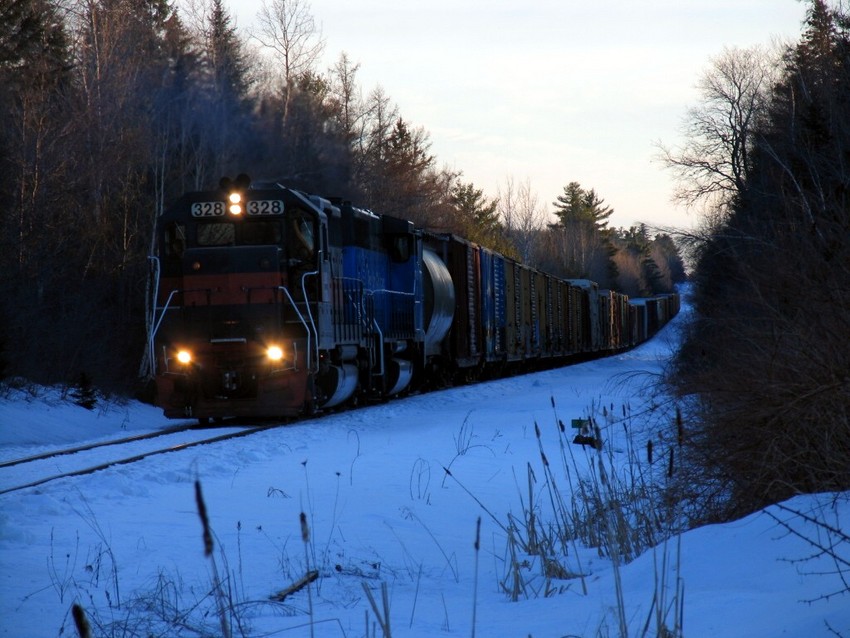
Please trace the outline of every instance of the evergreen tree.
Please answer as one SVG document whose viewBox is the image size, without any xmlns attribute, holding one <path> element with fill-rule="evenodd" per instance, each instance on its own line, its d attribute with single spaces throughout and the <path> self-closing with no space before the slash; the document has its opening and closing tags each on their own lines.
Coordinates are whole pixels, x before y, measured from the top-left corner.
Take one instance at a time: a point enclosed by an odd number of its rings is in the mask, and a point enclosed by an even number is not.
<svg viewBox="0 0 850 638">
<path fill-rule="evenodd" d="M 558 219 L 558 223 L 551 227 L 556 234 L 560 234 L 562 259 L 560 273 L 568 277 L 593 279 L 605 287 L 613 286 L 617 276 L 617 266 L 613 259 L 616 250 L 613 245 L 611 233 L 607 227 L 608 219 L 613 212 L 596 193 L 594 189 L 584 190 L 578 182 L 570 182 L 554 203 L 554 212 Z"/>
<path fill-rule="evenodd" d="M 602 235 L 608 234 L 608 219 L 614 212 L 611 207 L 604 205 L 604 200 L 600 199 L 593 188 L 583 193 L 582 209 L 584 216 L 588 218 Z"/>
<path fill-rule="evenodd" d="M 67 70 L 68 56 L 68 42 L 63 26 L 54 5 L 46 0 L 1 0 L 0 5 L 0 23 L 4 27 L 0 32 L 0 69 L 7 89 L 32 80 L 32 72 L 40 70 L 54 75 Z"/>
<path fill-rule="evenodd" d="M 208 28 L 206 48 L 207 61 L 214 94 L 229 107 L 234 107 L 246 99 L 249 87 L 248 66 L 242 43 L 239 38 L 231 17 L 224 7 L 221 0 L 212 0 L 212 5 L 208 19 Z"/>
<path fill-rule="evenodd" d="M 90 376 L 84 372 L 80 372 L 70 394 L 75 404 L 88 410 L 94 410 L 97 404 L 97 392 L 93 385 Z"/>
<path fill-rule="evenodd" d="M 652 251 L 658 254 L 661 264 L 667 272 L 669 276 L 669 285 L 676 284 L 685 282 L 687 278 L 684 262 L 679 249 L 670 235 L 666 234 L 659 234 L 655 236 L 652 245 Z M 669 288 L 661 291 L 662 292 L 669 292 Z"/>
<path fill-rule="evenodd" d="M 586 213 L 585 204 L 585 193 L 578 182 L 570 182 L 564 189 L 563 194 L 559 195 L 554 204 L 554 213 L 558 218 L 562 226 L 589 221 Z"/>
<path fill-rule="evenodd" d="M 451 201 L 455 211 L 457 226 L 452 229 L 466 238 L 483 246 L 504 253 L 511 255 L 514 251 L 509 241 L 505 236 L 498 212 L 498 200 L 488 201 L 484 195 L 483 190 L 475 188 L 474 184 L 457 180 L 452 190 Z"/>
<path fill-rule="evenodd" d="M 208 187 L 217 182 L 223 176 L 249 170 L 247 158 L 251 156 L 256 145 L 252 132 L 251 111 L 248 94 L 251 84 L 250 69 L 247 55 L 231 18 L 220 0 L 212 0 L 212 6 L 206 18 L 204 37 L 204 65 L 206 70 L 207 94 L 195 111 L 199 127 L 198 138 L 203 149 L 196 179 L 196 188 Z"/>
<path fill-rule="evenodd" d="M 410 220 L 420 225 L 434 223 L 435 216 L 434 211 L 440 203 L 446 203 L 449 195 L 434 166 L 435 158 L 430 152 L 430 142 L 424 129 L 412 127 L 397 114 L 391 125 L 386 120 L 374 115 L 364 165 L 366 169 L 363 174 L 370 207 Z M 382 112 L 384 116 L 397 113 L 394 108 Z"/>
</svg>

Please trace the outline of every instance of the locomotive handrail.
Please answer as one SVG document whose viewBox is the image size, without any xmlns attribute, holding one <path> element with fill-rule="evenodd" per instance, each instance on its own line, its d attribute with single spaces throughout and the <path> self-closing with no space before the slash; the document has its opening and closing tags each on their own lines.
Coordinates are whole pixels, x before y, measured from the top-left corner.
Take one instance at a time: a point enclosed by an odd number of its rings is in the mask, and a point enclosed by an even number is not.
<svg viewBox="0 0 850 638">
<path fill-rule="evenodd" d="M 377 293 L 384 293 L 396 295 L 415 297 L 415 293 L 409 292 L 386 289 L 377 289 L 375 290 L 364 290 L 364 293 L 373 295 Z"/>
<path fill-rule="evenodd" d="M 153 262 L 153 271 L 154 288 L 152 296 L 150 300 L 151 302 L 151 314 L 150 318 L 151 324 L 151 329 L 153 326 L 156 309 L 156 300 L 158 299 L 160 278 L 160 272 L 161 268 L 160 261 L 157 256 L 149 256 L 147 260 Z"/>
<path fill-rule="evenodd" d="M 177 289 L 175 289 L 170 292 L 165 304 L 161 308 L 159 319 L 155 324 L 151 332 L 151 338 L 155 337 L 162 322 L 174 295 L 182 292 Z M 157 308 L 154 308 L 154 315 L 155 313 Z"/>
<path fill-rule="evenodd" d="M 319 269 L 311 272 L 307 272 L 302 275 L 301 282 L 302 293 L 304 298 L 308 316 L 315 335 L 316 360 L 317 366 L 316 370 L 314 372 L 318 370 L 319 352 L 319 342 L 318 333 L 310 306 L 309 299 L 306 289 L 306 278 L 309 276 L 315 276 L 319 275 Z"/>
<path fill-rule="evenodd" d="M 351 303 L 353 309 L 355 310 L 357 319 L 362 325 L 365 324 L 364 317 L 364 311 L 362 305 L 362 296 L 366 293 L 362 279 L 351 277 L 334 277 L 335 281 L 341 282 L 344 286 L 346 281 L 360 287 L 359 294 L 361 296 L 361 300 L 356 300 L 350 291 L 346 291 L 343 286 L 343 294 Z"/>
<path fill-rule="evenodd" d="M 381 377 L 385 376 L 384 347 L 383 334 L 377 321 L 374 317 L 372 321 L 375 328 L 378 334 L 379 353 L 379 357 L 380 365 L 378 374 L 373 374 L 373 376 L 377 376 Z"/>
<path fill-rule="evenodd" d="M 170 292 L 170 293 L 164 306 L 162 306 L 159 319 L 155 321 L 150 332 L 149 341 L 149 348 L 150 364 L 152 372 L 156 375 L 156 363 L 154 343 L 155 336 L 164 318 L 172 299 L 179 291 L 175 289 Z M 158 308 L 155 304 L 152 310 L 152 320 L 156 319 L 156 312 Z M 158 293 L 158 284 L 157 286 L 157 295 Z"/>
<path fill-rule="evenodd" d="M 386 373 L 386 365 L 384 349 L 385 349 L 384 338 L 384 333 L 377 318 L 374 315 L 374 308 L 372 308 L 371 317 L 372 326 L 378 337 L 378 348 L 379 370 L 377 373 L 373 373 L 373 376 L 383 377 Z M 402 297 L 406 297 L 415 298 L 415 293 L 386 289 L 379 289 L 375 290 L 364 290 L 363 295 L 369 297 L 374 297 L 378 294 L 395 295 Z M 393 326 L 388 324 L 388 329 L 392 332 Z"/>
<path fill-rule="evenodd" d="M 283 286 L 276 287 L 285 294 L 296 313 L 299 319 L 304 327 L 307 334 L 307 369 L 313 372 L 316 371 L 312 370 L 311 357 L 311 344 L 312 336 L 310 329 L 287 288 Z M 307 305 L 309 312 L 309 302 Z M 317 355 L 317 363 L 318 361 L 318 353 Z"/>
<path fill-rule="evenodd" d="M 373 298 L 379 295 L 385 295 L 390 298 L 394 296 L 396 297 L 408 299 L 415 303 L 416 297 L 415 293 L 410 292 L 386 289 L 368 289 L 363 291 L 364 297 L 368 297 Z M 384 316 L 385 329 L 389 334 L 389 338 L 394 338 L 397 332 L 397 328 L 395 324 L 398 316 L 391 317 Z M 378 321 L 375 315 L 374 302 L 367 320 Z M 413 312 L 412 306 L 409 310 L 403 310 L 403 312 Z M 383 340 L 383 330 L 381 330 L 381 337 Z"/>
<path fill-rule="evenodd" d="M 164 305 L 161 307 L 154 306 L 152 310 L 152 321 L 153 325 L 149 337 L 149 353 L 152 369 L 155 367 L 155 359 L 154 340 L 173 298 L 176 294 L 206 289 L 183 290 L 173 289 L 169 294 Z M 287 288 L 283 286 L 276 287 L 285 294 L 296 313 L 307 334 L 308 345 L 307 354 L 307 368 L 312 370 L 311 353 L 312 355 L 311 343 L 314 333 L 316 336 L 316 361 L 318 361 L 318 335 L 310 313 L 311 324 L 313 324 L 313 333 L 311 330 L 298 307 Z M 156 320 L 156 313 L 159 309 L 159 318 Z M 307 303 L 308 314 L 310 312 L 309 303 Z"/>
<path fill-rule="evenodd" d="M 148 367 L 151 377 L 155 376 L 156 369 L 154 339 L 155 333 L 154 325 L 156 316 L 156 300 L 158 300 L 160 276 L 160 260 L 155 255 L 150 255 L 147 259 L 153 263 L 152 269 L 153 287 L 153 293 L 148 301 L 150 304 L 150 313 L 148 319 L 148 341 L 147 345 L 148 353 Z"/>
</svg>

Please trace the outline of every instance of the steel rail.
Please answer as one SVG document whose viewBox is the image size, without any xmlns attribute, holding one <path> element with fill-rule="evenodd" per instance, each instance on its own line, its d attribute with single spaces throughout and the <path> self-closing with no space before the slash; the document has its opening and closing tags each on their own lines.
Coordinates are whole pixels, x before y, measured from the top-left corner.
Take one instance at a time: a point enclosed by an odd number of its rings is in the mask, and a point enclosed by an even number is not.
<svg viewBox="0 0 850 638">
<path fill-rule="evenodd" d="M 54 475 L 22 485 L 0 489 L 0 495 L 38 486 L 59 479 L 90 474 L 110 467 L 133 463 L 155 455 L 179 451 L 196 446 L 218 442 L 250 435 L 258 432 L 265 431 L 275 426 L 261 426 L 251 428 L 241 431 L 218 436 L 206 439 L 178 444 L 170 447 L 146 452 L 129 457 L 103 463 L 83 469 Z"/>
<path fill-rule="evenodd" d="M 148 432 L 112 440 L 95 442 L 71 448 L 57 450 L 38 454 L 27 457 L 4 461 L 0 461 L 0 468 L 11 467 L 22 464 L 80 452 L 98 448 L 150 439 L 198 428 L 198 424 L 173 426 L 153 432 Z"/>
</svg>

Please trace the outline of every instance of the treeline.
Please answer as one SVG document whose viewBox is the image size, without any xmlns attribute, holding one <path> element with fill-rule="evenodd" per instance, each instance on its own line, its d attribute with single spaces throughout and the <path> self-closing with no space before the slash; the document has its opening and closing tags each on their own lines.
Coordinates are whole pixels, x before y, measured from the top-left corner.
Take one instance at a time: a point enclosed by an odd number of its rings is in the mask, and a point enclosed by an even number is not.
<svg viewBox="0 0 850 638">
<path fill-rule="evenodd" d="M 276 179 L 291 187 L 338 197 L 439 230 L 452 231 L 530 263 L 576 277 L 591 277 L 634 294 L 665 289 L 684 274 L 678 252 L 667 236 L 650 237 L 646 229 L 610 230 L 599 215 L 600 198 L 576 185 L 571 194 L 586 198 L 579 202 L 559 201 L 558 223 L 550 225 L 529 186 L 507 183 L 504 191 L 490 199 L 458 172 L 438 167 L 426 131 L 406 120 L 380 87 L 364 94 L 357 80 L 358 67 L 343 53 L 326 72 L 316 69 L 325 45 L 305 2 L 272 0 L 263 5 L 256 30 L 243 38 L 222 0 L 186 1 L 179 14 L 170 0 L 0 0 L 0 200 L 3 213 L 0 222 L 0 376 L 19 376 L 42 383 L 70 383 L 84 374 L 100 387 L 125 390 L 135 379 L 144 343 L 144 303 L 154 223 L 162 208 L 184 191 L 216 187 L 220 177 L 245 172 L 257 179 Z"/>
<path fill-rule="evenodd" d="M 709 202 L 709 224 L 696 242 L 695 303 L 697 314 L 670 380 L 683 400 L 687 466 L 682 488 L 711 516 L 725 519 L 804 492 L 850 490 L 850 141 L 850 18 L 843 4 L 834 9 L 823 0 L 810 0 L 801 39 L 775 59 L 762 50 L 731 50 L 718 57 L 702 83 L 704 103 L 689 114 L 691 138 L 683 148 L 668 152 L 669 165 L 683 176 L 683 196 Z"/>
</svg>

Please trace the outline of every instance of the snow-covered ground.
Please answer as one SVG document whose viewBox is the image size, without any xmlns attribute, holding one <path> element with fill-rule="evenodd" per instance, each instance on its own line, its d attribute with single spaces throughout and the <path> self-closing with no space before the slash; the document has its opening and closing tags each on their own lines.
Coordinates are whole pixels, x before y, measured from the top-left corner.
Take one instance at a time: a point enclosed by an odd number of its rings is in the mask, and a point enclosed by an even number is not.
<svg viewBox="0 0 850 638">
<path fill-rule="evenodd" d="M 830 559 L 807 560 L 818 550 L 765 513 L 687 532 L 617 569 L 595 550 L 574 544 L 552 556 L 561 568 L 544 577 L 540 556 L 513 555 L 506 531 L 512 516 L 522 536 L 530 500 L 542 531 L 553 524 L 551 494 L 539 447 L 565 503 L 573 503 L 569 488 L 601 458 L 603 465 L 663 480 L 671 438 L 665 409 L 649 410 L 652 394 L 645 385 L 668 361 L 686 311 L 649 343 L 623 355 L 541 373 L 443 391 L 278 428 L 244 438 L 185 450 L 0 496 L 0 635 L 33 638 L 75 634 L 69 612 L 75 601 L 85 609 L 97 635 L 134 636 L 222 635 L 212 592 L 216 572 L 227 603 L 237 605 L 231 618 L 233 636 L 382 636 L 377 620 L 387 614 L 392 636 L 610 636 L 656 634 L 660 607 L 670 628 L 679 608 L 685 636 L 850 636 L 850 594 L 829 595 L 845 588 Z M 171 426 L 154 408 L 133 402 L 88 412 L 45 390 L 37 397 L 10 391 L 0 400 L 0 461 L 34 454 L 42 450 Z M 850 531 L 850 508 L 846 500 L 824 495 L 797 498 L 785 505 L 805 512 L 815 511 L 837 528 Z M 573 420 L 591 415 L 602 425 L 603 454 L 575 445 L 561 446 Z M 212 559 L 205 556 L 194 482 L 200 482 L 215 543 Z M 315 568 L 319 579 L 280 603 L 268 600 Z M 0 472 L 0 490 L 17 484 L 14 467 Z M 817 542 L 819 531 L 797 519 L 794 527 Z M 658 452 L 651 467 L 642 452 L 649 438 Z M 302 540 L 301 512 L 308 526 L 308 540 Z M 789 518 L 785 510 L 770 508 L 776 517 Z M 375 610 L 363 585 L 374 595 Z"/>
</svg>

